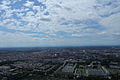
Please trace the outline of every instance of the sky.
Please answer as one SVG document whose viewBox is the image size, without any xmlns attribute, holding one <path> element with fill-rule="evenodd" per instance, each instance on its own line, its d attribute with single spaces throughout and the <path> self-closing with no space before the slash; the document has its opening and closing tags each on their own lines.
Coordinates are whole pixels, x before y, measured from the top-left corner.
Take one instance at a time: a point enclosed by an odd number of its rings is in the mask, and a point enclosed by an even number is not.
<svg viewBox="0 0 120 80">
<path fill-rule="evenodd" d="M 26 47 L 49 46 L 84 46 L 103 45 L 120 45 L 120 0 L 0 0 L 0 47 Z"/>
</svg>

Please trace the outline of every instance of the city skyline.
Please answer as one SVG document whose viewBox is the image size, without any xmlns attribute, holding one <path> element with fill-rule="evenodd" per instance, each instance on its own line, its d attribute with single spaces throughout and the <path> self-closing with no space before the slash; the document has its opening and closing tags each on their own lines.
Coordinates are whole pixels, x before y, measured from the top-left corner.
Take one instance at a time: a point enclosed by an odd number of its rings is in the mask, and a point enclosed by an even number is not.
<svg viewBox="0 0 120 80">
<path fill-rule="evenodd" d="M 53 46 L 95 46 L 99 45 L 102 46 L 116 45 L 120 45 L 120 1 L 118 0 L 68 0 L 1 0 L 0 3 L 0 47 L 37 47 L 44 46 L 42 47 Z"/>
</svg>

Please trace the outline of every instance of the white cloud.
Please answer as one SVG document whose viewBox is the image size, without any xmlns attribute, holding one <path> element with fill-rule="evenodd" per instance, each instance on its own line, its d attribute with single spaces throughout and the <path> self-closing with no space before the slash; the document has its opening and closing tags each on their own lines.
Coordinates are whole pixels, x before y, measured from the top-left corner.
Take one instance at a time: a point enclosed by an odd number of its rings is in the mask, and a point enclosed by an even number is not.
<svg viewBox="0 0 120 80">
<path fill-rule="evenodd" d="M 0 5 L 0 10 L 4 10 L 10 8 L 8 6 L 4 5 Z"/>
<path fill-rule="evenodd" d="M 28 11 L 30 12 L 27 12 L 26 16 L 34 16 L 36 14 L 32 11 Z"/>
<path fill-rule="evenodd" d="M 114 36 L 119 36 L 120 38 L 120 32 L 116 32 L 118 33 L 113 33 Z"/>
<path fill-rule="evenodd" d="M 2 3 L 3 5 L 7 5 L 11 4 L 11 1 L 7 0 L 3 0 Z"/>
<path fill-rule="evenodd" d="M 52 14 L 50 15 L 55 17 L 54 18 L 64 17 L 64 18 L 69 20 L 76 19 L 83 20 L 97 18 L 98 16 L 95 12 L 92 7 L 96 4 L 96 1 L 94 0 L 89 0 L 91 1 L 85 0 L 75 0 L 77 1 L 71 0 L 72 1 L 68 0 L 63 0 L 65 1 L 61 0 L 57 1 L 53 0 L 50 1 L 48 0 L 46 4 L 48 6 L 47 9 L 50 13 L 53 13 L 53 16 Z M 56 4 L 62 6 L 62 8 L 55 7 Z M 72 10 L 70 11 L 66 10 L 64 7 L 70 8 Z"/>
<path fill-rule="evenodd" d="M 37 0 L 38 2 L 42 2 L 43 3 L 47 1 L 45 0 Z"/>
<path fill-rule="evenodd" d="M 120 13 L 112 15 L 109 17 L 105 18 L 101 20 L 100 24 L 101 24 L 106 27 L 109 33 L 118 32 L 120 32 Z"/>
<path fill-rule="evenodd" d="M 30 1 L 26 1 L 26 4 L 25 2 L 24 6 L 29 7 L 33 7 L 34 3 L 35 2 Z"/>
<path fill-rule="evenodd" d="M 81 34 L 73 34 L 70 36 L 77 37 L 81 37 L 85 35 Z"/>
<path fill-rule="evenodd" d="M 33 6 L 33 10 L 37 10 L 39 13 L 40 9 L 40 6 Z"/>
<path fill-rule="evenodd" d="M 5 0 L 1 2 L 0 6 L 0 10 L 5 10 L 10 8 L 9 4 L 11 4 L 11 1 L 7 0 Z"/>
</svg>

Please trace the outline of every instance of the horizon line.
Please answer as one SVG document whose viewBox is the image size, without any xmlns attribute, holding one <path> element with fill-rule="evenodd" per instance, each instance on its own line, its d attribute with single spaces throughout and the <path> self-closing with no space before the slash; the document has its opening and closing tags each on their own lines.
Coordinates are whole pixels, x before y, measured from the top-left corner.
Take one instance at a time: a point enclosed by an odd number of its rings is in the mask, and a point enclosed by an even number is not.
<svg viewBox="0 0 120 80">
<path fill-rule="evenodd" d="M 84 45 L 78 46 L 73 46 L 75 45 L 71 46 L 73 45 L 69 46 L 65 45 L 67 46 L 20 46 L 16 47 L 18 46 L 14 47 L 0 47 L 1 48 L 54 48 L 57 47 L 57 48 L 61 47 L 59 48 L 64 47 L 120 47 L 120 45 L 86 45 L 82 46 Z"/>
</svg>

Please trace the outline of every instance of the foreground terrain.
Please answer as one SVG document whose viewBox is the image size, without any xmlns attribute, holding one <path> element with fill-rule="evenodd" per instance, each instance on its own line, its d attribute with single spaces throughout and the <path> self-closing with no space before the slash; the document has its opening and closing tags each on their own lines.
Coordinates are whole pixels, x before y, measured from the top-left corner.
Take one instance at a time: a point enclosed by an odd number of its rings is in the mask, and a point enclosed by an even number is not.
<svg viewBox="0 0 120 80">
<path fill-rule="evenodd" d="M 0 51 L 0 80 L 120 80 L 120 47 L 114 47 L 110 46 L 112 47 L 65 47 L 57 48 L 59 47 L 49 48 L 1 48 Z"/>
</svg>

